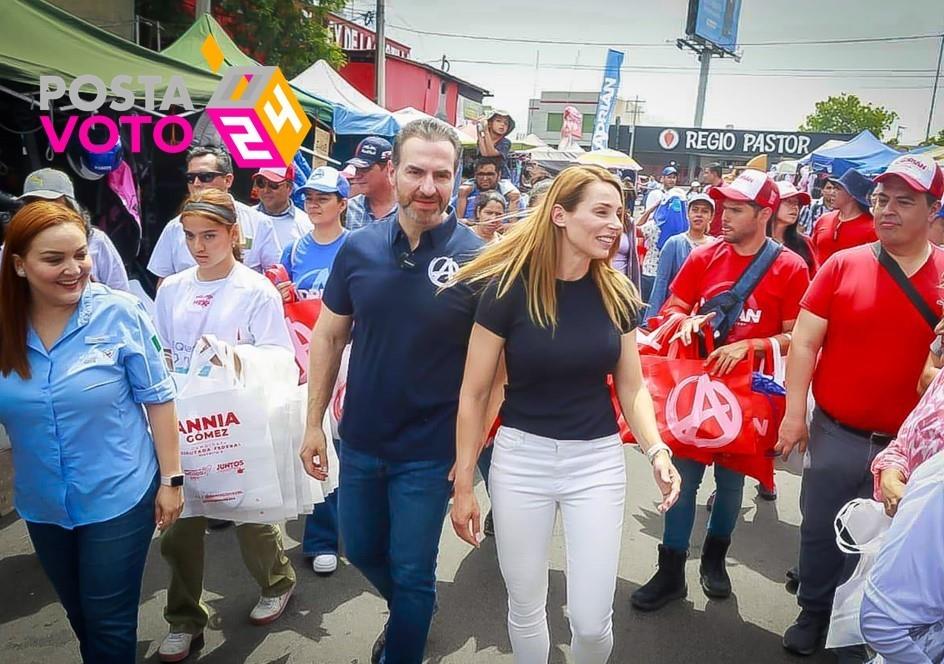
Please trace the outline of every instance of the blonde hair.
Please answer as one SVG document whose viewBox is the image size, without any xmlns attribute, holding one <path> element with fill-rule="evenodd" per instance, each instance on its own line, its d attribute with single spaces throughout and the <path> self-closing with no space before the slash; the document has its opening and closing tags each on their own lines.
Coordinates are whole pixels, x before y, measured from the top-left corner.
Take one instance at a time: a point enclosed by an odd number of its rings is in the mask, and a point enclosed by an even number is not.
<svg viewBox="0 0 944 664">
<path fill-rule="evenodd" d="M 502 242 L 489 245 L 474 259 L 462 267 L 453 278 L 454 283 L 462 282 L 471 283 L 497 281 L 497 298 L 507 294 L 518 277 L 523 277 L 529 314 L 532 321 L 540 327 L 557 327 L 556 271 L 563 230 L 552 222 L 552 209 L 557 205 L 571 213 L 583 199 L 587 187 L 597 181 L 613 186 L 623 201 L 623 193 L 620 181 L 602 167 L 585 165 L 566 168 L 556 177 L 546 197 L 524 220 L 515 225 L 505 234 Z M 609 260 L 619 247 L 615 243 L 607 259 L 591 259 L 590 274 L 600 292 L 608 316 L 616 327 L 623 329 L 633 324 L 642 303 L 638 291 L 625 275 L 610 266 Z"/>
</svg>

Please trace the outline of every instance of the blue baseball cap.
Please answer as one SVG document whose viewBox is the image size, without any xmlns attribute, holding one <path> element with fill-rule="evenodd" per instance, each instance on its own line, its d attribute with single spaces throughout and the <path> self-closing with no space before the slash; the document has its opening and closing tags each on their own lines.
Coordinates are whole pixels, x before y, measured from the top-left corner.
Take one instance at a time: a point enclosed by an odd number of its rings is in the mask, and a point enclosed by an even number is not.
<svg viewBox="0 0 944 664">
<path fill-rule="evenodd" d="M 392 155 L 393 146 L 390 142 L 379 136 L 371 136 L 362 140 L 357 146 L 354 157 L 346 162 L 347 165 L 352 165 L 356 168 L 368 168 L 375 164 L 388 161 Z"/>
<path fill-rule="evenodd" d="M 311 190 L 323 193 L 334 193 L 346 199 L 350 193 L 350 186 L 346 178 L 335 168 L 328 166 L 322 166 L 313 170 L 303 186 L 299 188 L 299 191 Z"/>
<path fill-rule="evenodd" d="M 662 176 L 677 175 L 678 171 L 676 167 L 672 166 L 666 166 L 662 172 Z"/>
</svg>

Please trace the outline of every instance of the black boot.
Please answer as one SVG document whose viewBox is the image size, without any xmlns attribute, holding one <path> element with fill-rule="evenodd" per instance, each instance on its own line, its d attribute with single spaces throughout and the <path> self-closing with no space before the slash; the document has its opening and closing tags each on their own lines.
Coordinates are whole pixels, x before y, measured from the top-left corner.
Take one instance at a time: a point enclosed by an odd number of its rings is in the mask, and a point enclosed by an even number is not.
<svg viewBox="0 0 944 664">
<path fill-rule="evenodd" d="M 658 571 L 646 584 L 635 591 L 631 596 L 631 603 L 635 608 L 645 611 L 651 611 L 661 608 L 670 601 L 687 597 L 687 585 L 685 579 L 685 566 L 688 551 L 678 551 L 666 548 L 659 544 L 659 554 Z"/>
<path fill-rule="evenodd" d="M 731 593 L 731 581 L 726 571 L 725 556 L 730 544 L 730 538 L 720 538 L 708 534 L 704 541 L 699 572 L 701 585 L 706 595 L 711 598 L 722 599 L 729 597 Z"/>
</svg>

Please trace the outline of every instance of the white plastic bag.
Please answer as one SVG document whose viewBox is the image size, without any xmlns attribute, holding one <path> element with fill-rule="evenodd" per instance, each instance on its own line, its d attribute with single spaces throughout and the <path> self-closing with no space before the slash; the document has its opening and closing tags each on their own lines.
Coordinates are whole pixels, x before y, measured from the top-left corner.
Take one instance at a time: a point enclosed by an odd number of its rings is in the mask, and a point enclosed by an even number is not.
<svg viewBox="0 0 944 664">
<path fill-rule="evenodd" d="M 228 519 L 237 510 L 274 508 L 283 504 L 267 414 L 259 405 L 257 400 L 237 376 L 235 359 L 231 347 L 211 337 L 206 337 L 206 343 L 198 343 L 191 360 L 189 372 L 178 380 L 179 388 L 176 404 L 182 468 L 185 476 L 185 506 L 181 517 L 200 516 Z M 211 362 L 215 357 L 219 365 Z"/>
<path fill-rule="evenodd" d="M 860 555 L 857 566 L 849 580 L 837 587 L 835 592 L 826 648 L 837 648 L 865 643 L 862 636 L 859 616 L 864 594 L 867 577 L 877 557 L 886 533 L 891 524 L 891 519 L 885 513 L 883 504 L 873 500 L 857 498 L 846 504 L 838 513 L 834 524 L 837 545 L 844 553 Z"/>
</svg>

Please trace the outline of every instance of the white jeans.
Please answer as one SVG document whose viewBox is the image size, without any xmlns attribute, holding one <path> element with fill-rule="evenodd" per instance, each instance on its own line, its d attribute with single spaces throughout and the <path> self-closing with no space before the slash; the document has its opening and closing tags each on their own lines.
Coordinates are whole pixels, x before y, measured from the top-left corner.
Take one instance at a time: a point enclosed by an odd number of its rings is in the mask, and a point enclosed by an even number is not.
<svg viewBox="0 0 944 664">
<path fill-rule="evenodd" d="M 516 664 L 547 664 L 550 645 L 546 613 L 549 547 L 558 506 L 562 514 L 567 555 L 567 606 L 572 634 L 572 652 L 576 664 L 605 664 L 613 648 L 612 616 L 623 521 L 626 477 L 622 445 L 617 435 L 589 441 L 558 441 L 501 426 L 496 436 L 489 485 L 499 562 L 508 593 L 508 627 Z"/>
</svg>

